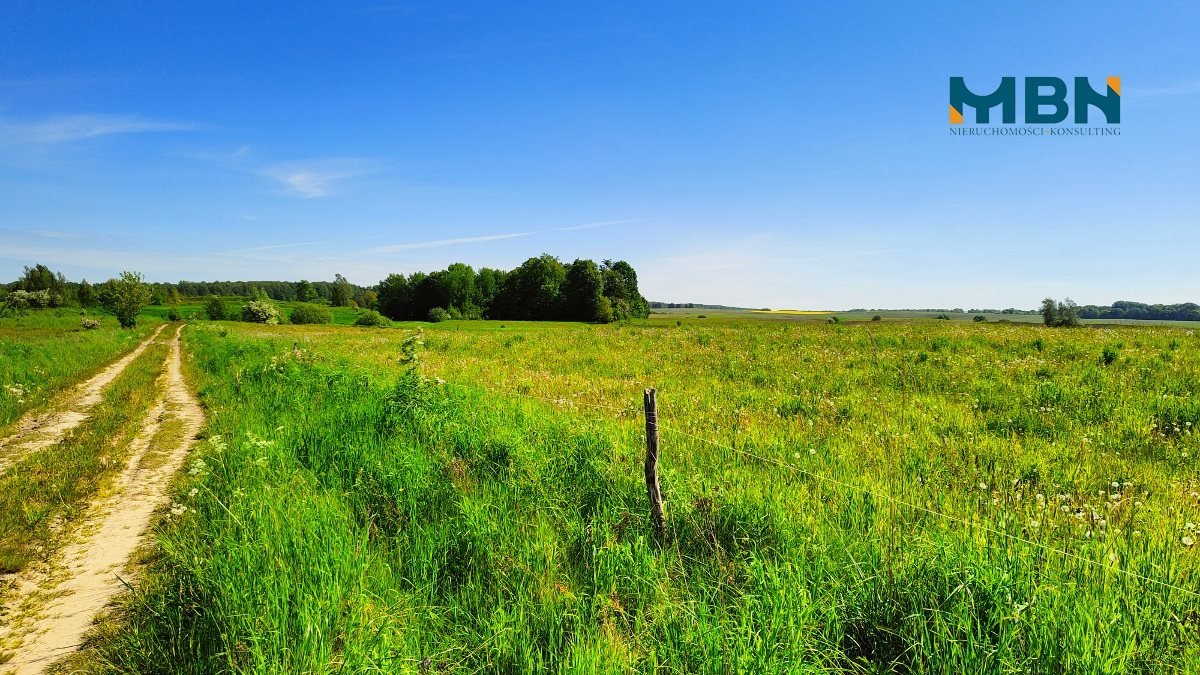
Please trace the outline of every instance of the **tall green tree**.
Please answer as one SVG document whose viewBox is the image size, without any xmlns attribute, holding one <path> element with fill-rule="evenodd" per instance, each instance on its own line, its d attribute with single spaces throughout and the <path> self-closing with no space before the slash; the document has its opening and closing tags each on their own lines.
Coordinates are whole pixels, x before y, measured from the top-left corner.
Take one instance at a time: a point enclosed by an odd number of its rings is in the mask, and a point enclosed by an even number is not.
<svg viewBox="0 0 1200 675">
<path fill-rule="evenodd" d="M 352 300 L 353 292 L 353 288 L 346 278 L 340 274 L 335 274 L 335 278 L 331 290 L 331 305 L 339 307 L 348 306 Z"/>
<path fill-rule="evenodd" d="M 64 294 L 65 278 L 60 274 L 56 274 L 45 265 L 37 264 L 33 267 L 25 266 L 22 277 L 17 281 L 16 289 L 31 292 L 46 290 L 60 295 Z"/>
<path fill-rule="evenodd" d="M 475 284 L 476 275 L 472 267 L 463 263 L 453 263 L 445 271 L 442 278 L 442 283 L 445 288 L 445 294 L 449 308 L 457 312 L 465 318 L 480 318 L 482 313 L 478 300 Z"/>
<path fill-rule="evenodd" d="M 318 293 L 309 280 L 302 280 L 296 283 L 296 300 L 303 302 L 312 302 L 318 298 Z"/>
<path fill-rule="evenodd" d="M 94 306 L 96 303 L 96 294 L 94 288 L 86 279 L 82 279 L 77 290 L 77 294 L 80 305 L 85 308 Z"/>
<path fill-rule="evenodd" d="M 400 274 L 390 274 L 378 284 L 377 299 L 378 310 L 387 317 L 396 320 L 402 320 L 410 318 L 412 291 L 408 278 Z"/>
<path fill-rule="evenodd" d="M 1040 311 L 1043 318 L 1043 321 L 1046 326 L 1052 327 L 1057 325 L 1057 304 L 1054 299 L 1047 297 L 1042 302 Z"/>
<path fill-rule="evenodd" d="M 548 320 L 561 318 L 561 292 L 567 270 L 557 258 L 548 254 L 528 259 L 519 267 L 508 274 L 496 301 L 498 314 L 497 318 L 507 318 L 527 320 Z"/>
<path fill-rule="evenodd" d="M 594 261 L 585 259 L 576 259 L 567 269 L 562 291 L 565 318 L 578 321 L 607 322 L 612 319 L 612 310 L 604 295 L 604 278 L 599 268 Z"/>
<path fill-rule="evenodd" d="M 614 314 L 617 319 L 635 318 L 647 318 L 649 314 L 649 305 L 638 289 L 638 282 L 636 272 L 630 264 L 624 261 L 618 261 L 604 260 L 601 269 L 604 279 L 604 294 L 612 302 Z"/>
<path fill-rule="evenodd" d="M 126 271 L 117 279 L 112 281 L 111 292 L 106 295 L 106 308 L 116 316 L 122 328 L 132 328 L 136 326 L 138 314 L 149 304 L 151 295 L 150 288 L 145 284 L 141 273 Z"/>
</svg>

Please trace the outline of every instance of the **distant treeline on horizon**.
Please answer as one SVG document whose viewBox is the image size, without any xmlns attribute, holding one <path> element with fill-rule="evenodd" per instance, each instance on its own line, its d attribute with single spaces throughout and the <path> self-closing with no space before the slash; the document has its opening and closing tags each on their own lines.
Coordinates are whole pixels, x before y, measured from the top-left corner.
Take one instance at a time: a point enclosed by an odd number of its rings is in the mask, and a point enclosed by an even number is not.
<svg viewBox="0 0 1200 675">
<path fill-rule="evenodd" d="M 600 264 L 581 258 L 567 266 L 549 254 L 529 259 L 512 272 L 482 267 L 479 271 L 461 262 L 431 273 L 393 274 L 371 287 L 352 284 L 338 274 L 333 281 L 210 281 L 148 282 L 154 304 L 166 304 L 179 297 L 200 298 L 215 296 L 251 297 L 259 290 L 275 301 L 308 301 L 376 309 L 394 319 L 427 319 L 434 310 L 444 311 L 447 318 L 543 319 L 609 321 L 625 318 L 646 318 L 651 308 L 740 309 L 746 308 L 700 303 L 648 302 L 638 291 L 636 271 L 626 262 L 605 260 Z M 26 267 L 22 278 L 0 285 L 0 301 L 11 291 L 47 292 L 49 306 L 92 306 L 101 290 L 83 279 L 74 283 L 42 264 Z M 1111 319 L 1200 321 L 1200 307 L 1197 303 L 1151 304 L 1132 301 L 1117 301 L 1108 306 L 1084 305 L 1077 307 L 1080 319 Z M 890 310 L 979 314 L 1038 314 L 1040 309 L 930 309 Z M 848 312 L 870 312 L 881 311 L 857 308 Z"/>
<path fill-rule="evenodd" d="M 529 259 L 513 271 L 485 268 L 476 271 L 469 265 L 457 262 L 440 271 L 391 274 L 371 288 L 352 284 L 339 274 L 334 281 L 210 281 L 148 282 L 152 304 L 175 304 L 182 298 L 251 297 L 264 295 L 271 300 L 310 302 L 374 309 L 395 320 L 493 319 L 587 321 L 603 323 L 630 318 L 647 318 L 650 306 L 639 291 L 636 271 L 625 261 L 605 260 L 600 264 L 588 259 L 577 259 L 568 265 L 548 254 Z M 99 306 L 113 280 L 93 285 L 85 279 L 74 282 L 40 264 L 25 268 L 21 279 L 0 286 L 0 300 L 15 290 L 40 294 L 32 299 L 34 307 Z"/>
</svg>

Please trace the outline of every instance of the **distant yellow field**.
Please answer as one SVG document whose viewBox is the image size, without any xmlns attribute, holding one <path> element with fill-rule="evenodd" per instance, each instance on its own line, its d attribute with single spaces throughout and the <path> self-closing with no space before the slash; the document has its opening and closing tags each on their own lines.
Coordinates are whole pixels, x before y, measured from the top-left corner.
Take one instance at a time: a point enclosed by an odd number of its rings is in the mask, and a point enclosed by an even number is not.
<svg viewBox="0 0 1200 675">
<path fill-rule="evenodd" d="M 751 310 L 755 313 L 774 314 L 801 315 L 821 315 L 832 314 L 835 312 L 829 311 L 819 311 L 799 310 L 781 309 L 779 310 Z"/>
</svg>

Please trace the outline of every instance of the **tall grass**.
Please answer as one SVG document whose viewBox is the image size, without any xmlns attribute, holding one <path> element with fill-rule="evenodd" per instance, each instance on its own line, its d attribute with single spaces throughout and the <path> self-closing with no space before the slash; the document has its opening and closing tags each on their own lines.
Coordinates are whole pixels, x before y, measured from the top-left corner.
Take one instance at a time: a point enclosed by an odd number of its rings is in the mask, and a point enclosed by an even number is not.
<svg viewBox="0 0 1200 675">
<path fill-rule="evenodd" d="M 1030 327 L 897 324 L 877 327 L 719 323 L 705 326 L 545 327 L 427 334 L 424 373 L 528 396 L 425 382 L 393 364 L 404 333 L 276 327 L 188 331 L 189 367 L 210 412 L 210 434 L 177 489 L 190 510 L 166 519 L 145 581 L 88 652 L 90 666 L 115 672 L 600 672 L 668 670 L 682 672 L 1194 672 L 1200 664 L 1195 548 L 1189 545 L 1197 516 L 1191 407 L 1200 355 L 1194 336 L 1176 330 L 1052 331 Z M 669 536 L 658 542 L 646 517 L 640 422 L 628 393 L 643 384 L 660 387 Z M 1101 353 L 1114 336 L 1123 342 L 1120 358 L 1106 364 Z"/>
</svg>

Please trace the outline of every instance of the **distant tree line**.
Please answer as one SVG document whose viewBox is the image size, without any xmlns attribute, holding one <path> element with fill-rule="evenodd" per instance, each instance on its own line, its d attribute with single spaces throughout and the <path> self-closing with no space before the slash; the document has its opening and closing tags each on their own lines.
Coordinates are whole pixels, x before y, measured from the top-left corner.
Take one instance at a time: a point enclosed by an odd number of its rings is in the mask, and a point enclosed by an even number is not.
<svg viewBox="0 0 1200 675">
<path fill-rule="evenodd" d="M 1195 303 L 1163 304 L 1150 304 L 1128 301 L 1118 301 L 1109 306 L 1083 305 L 1078 307 L 1079 317 L 1085 319 L 1127 319 L 1150 320 L 1192 321 L 1200 321 L 1200 306 Z"/>
<path fill-rule="evenodd" d="M 225 296 L 254 297 L 259 290 L 270 299 L 277 301 L 326 302 L 334 306 L 348 306 L 350 301 L 363 296 L 368 288 L 349 283 L 339 273 L 333 281 L 310 281 L 303 280 L 299 282 L 276 281 L 180 281 L 175 284 L 161 284 L 175 287 L 181 295 L 190 297 Z"/>
<path fill-rule="evenodd" d="M 648 306 L 652 309 L 664 309 L 669 308 L 674 309 L 678 308 L 695 309 L 732 310 L 746 309 L 741 307 L 698 303 L 680 303 L 672 302 L 650 301 Z"/>
<path fill-rule="evenodd" d="M 914 308 L 890 310 L 856 308 L 856 309 L 847 310 L 852 313 L 867 312 L 892 311 L 922 312 L 960 314 L 991 314 L 1014 315 L 1031 315 L 1038 314 L 1040 310 L 1028 310 L 1009 307 L 1005 309 L 972 308 L 968 310 L 961 308 L 926 308 L 922 309 Z"/>
<path fill-rule="evenodd" d="M 446 318 L 583 321 L 604 323 L 630 318 L 646 318 L 649 313 L 649 305 L 639 291 L 636 272 L 627 262 L 606 260 L 599 264 L 589 259 L 578 259 L 567 265 L 550 254 L 528 259 L 512 272 L 484 267 L 477 271 L 464 263 L 455 263 L 442 270 L 429 273 L 417 272 L 409 275 L 391 274 L 376 286 L 379 312 L 395 320 L 442 320 Z"/>
<path fill-rule="evenodd" d="M 206 298 L 206 313 L 226 316 L 221 297 L 234 296 L 252 298 L 253 312 L 267 312 L 271 300 L 373 309 L 396 320 L 492 319 L 585 321 L 602 323 L 649 316 L 649 304 L 639 291 L 636 271 L 627 262 L 606 260 L 599 264 L 583 258 L 566 265 L 554 256 L 544 255 L 530 259 L 511 272 L 484 267 L 478 271 L 461 262 L 431 273 L 391 274 L 372 289 L 351 284 L 339 273 L 332 282 L 261 281 L 149 283 L 136 279 L 147 304 L 178 305 L 183 297 Z M 0 299 L 19 290 L 21 302 L 28 307 L 99 306 L 114 310 L 127 289 L 118 278 L 94 285 L 85 280 L 76 283 L 40 264 L 26 269 L 20 280 L 0 286 Z M 305 308 L 301 318 L 315 321 L 324 315 L 312 308 Z"/>
</svg>

